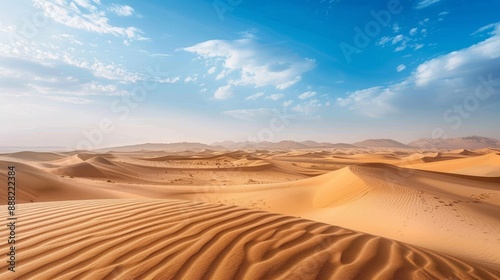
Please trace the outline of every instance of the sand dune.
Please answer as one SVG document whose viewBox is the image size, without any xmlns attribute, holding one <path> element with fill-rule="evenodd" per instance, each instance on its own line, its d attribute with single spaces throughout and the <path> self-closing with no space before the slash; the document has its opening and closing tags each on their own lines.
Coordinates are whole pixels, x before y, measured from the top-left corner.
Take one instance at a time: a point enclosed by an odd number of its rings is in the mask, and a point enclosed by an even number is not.
<svg viewBox="0 0 500 280">
<path fill-rule="evenodd" d="M 84 185 L 77 181 L 68 180 L 25 164 L 19 163 L 15 164 L 18 173 L 17 180 L 17 188 L 16 197 L 18 203 L 66 200 L 88 199 L 107 198 L 112 198 L 125 197 L 111 190 L 98 189 Z M 11 163 L 0 160 L 0 170 L 6 170 Z M 4 206 L 7 202 L 6 191 L 1 193 L 0 197 L 0 201 Z M 7 182 L 6 174 L 2 172 L 0 175 L 0 181 Z"/>
<path fill-rule="evenodd" d="M 487 154 L 478 156 L 461 158 L 450 161 L 427 161 L 430 163 L 424 164 L 416 164 L 411 167 L 413 168 L 426 170 L 446 172 L 460 174 L 478 176 L 500 177 L 500 154 L 496 153 L 489 153 Z"/>
<path fill-rule="evenodd" d="M 60 159 L 64 157 L 64 155 L 59 154 L 55 153 L 43 152 L 15 152 L 17 153 L 4 154 L 2 155 L 8 157 L 22 160 L 33 161 L 50 161 Z"/>
<path fill-rule="evenodd" d="M 0 155 L 0 169 L 6 170 L 8 164 L 15 164 L 19 175 L 18 203 L 75 201 L 65 203 L 70 214 L 80 207 L 82 216 L 89 209 L 97 209 L 97 205 L 106 212 L 107 204 L 126 209 L 133 204 L 157 213 L 154 209 L 175 208 L 171 205 L 159 206 L 162 202 L 158 200 L 129 202 L 120 199 L 150 198 L 155 199 L 178 199 L 211 203 L 213 207 L 229 207 L 233 205 L 303 218 L 364 233 L 351 233 L 357 236 L 344 241 L 344 233 L 352 231 L 342 229 L 331 246 L 340 252 L 332 255 L 304 278 L 331 275 L 362 278 L 441 278 L 454 275 L 460 279 L 492 278 L 490 274 L 477 274 L 476 265 L 500 278 L 500 156 L 497 152 L 457 150 L 443 151 L 371 149 L 302 150 L 281 152 L 251 151 L 222 152 L 214 151 L 172 153 L 159 151 L 110 153 L 105 154 L 82 152 L 53 154 L 23 153 Z M 80 256 L 76 248 L 82 249 L 84 262 L 63 268 L 37 267 L 37 263 L 52 263 L 53 257 L 38 262 L 34 260 L 35 253 L 28 254 L 29 268 L 49 276 L 60 275 L 65 278 L 85 276 L 89 279 L 99 279 L 106 276 L 117 277 L 125 274 L 152 277 L 158 273 L 188 273 L 181 263 L 176 263 L 170 272 L 164 272 L 162 266 L 170 262 L 154 249 L 151 256 L 158 259 L 152 266 L 151 275 L 143 271 L 138 261 L 146 256 L 133 248 L 132 253 L 140 256 L 137 260 L 124 248 L 114 243 L 113 239 L 126 240 L 131 232 L 116 233 L 111 225 L 103 231 L 110 235 L 91 249 L 95 237 L 74 233 L 70 240 L 77 242 L 70 256 Z M 234 271 L 229 268 L 231 261 L 244 263 L 245 277 L 294 278 L 296 272 L 286 271 L 284 262 L 307 263 L 318 254 L 296 248 L 289 252 L 299 252 L 297 256 L 272 260 L 272 256 L 288 253 L 288 245 L 272 245 L 269 249 L 274 253 L 256 254 L 252 246 L 267 248 L 266 242 L 249 233 L 252 238 L 245 240 L 244 250 L 229 258 L 221 257 L 226 263 L 221 267 L 207 267 L 196 263 L 214 275 L 240 275 L 241 270 Z M 193 248 L 185 238 L 179 243 L 187 249 L 214 247 L 208 236 L 199 235 L 204 240 Z M 34 205 L 40 210 L 39 218 L 53 209 L 66 209 L 43 203 Z M 127 256 L 117 260 L 102 250 L 111 246 Z M 108 264 L 95 271 L 86 271 L 88 265 L 96 265 L 97 259 Z M 121 217 L 143 215 L 132 210 L 122 213 L 105 215 Z M 290 237 L 308 233 L 307 229 L 294 227 Z M 72 243 L 60 243 L 61 247 L 54 248 L 55 256 L 64 256 L 61 250 Z M 158 238 L 167 243 L 167 238 L 148 231 L 147 240 Z M 0 204 L 6 204 L 6 192 L 0 192 Z M 206 258 L 186 256 L 182 261 L 195 265 L 190 259 Z M 431 249 L 449 257 L 439 257 L 425 250 Z M 219 251 L 206 251 L 207 258 L 216 256 Z M 458 264 L 441 261 L 448 258 L 460 260 Z M 38 220 L 28 215 L 27 226 Z M 343 261 L 349 254 L 356 265 Z M 308 242 L 317 232 L 313 230 L 308 238 L 299 242 Z M 109 199 L 117 199 L 102 201 L 82 201 L 82 199 Z M 22 208 L 35 210 L 31 204 L 23 204 Z M 390 264 L 382 265 L 380 258 L 387 258 Z M 65 220 L 71 229 L 72 214 Z M 246 230 L 252 228 L 255 221 L 242 227 Z M 103 254 L 95 260 L 91 257 L 95 252 Z M 6 181 L 5 173 L 0 173 L 0 180 Z M 259 274 L 257 268 L 263 268 L 266 274 Z M 262 236 L 276 236 L 265 231 Z M 136 224 L 127 220 L 133 229 Z M 135 244 L 142 242 L 131 237 Z M 184 275 L 197 278 L 203 275 Z M 242 259 L 242 252 L 250 254 Z M 135 230 L 142 232 L 146 230 L 142 227 Z M 181 208 L 172 212 L 184 212 Z M 222 230 L 218 225 L 213 230 Z M 313 227 L 323 228 L 316 223 Z"/>
<path fill-rule="evenodd" d="M 193 194 L 180 196 L 186 199 L 193 199 L 258 208 L 273 212 L 297 216 L 374 234 L 463 257 L 500 269 L 500 217 L 500 179 L 457 175 L 399 168 L 385 164 L 370 164 L 362 166 L 353 166 L 312 178 L 284 184 L 263 185 L 261 190 L 254 187 L 244 186 L 211 190 L 203 189 L 193 190 Z"/>
<path fill-rule="evenodd" d="M 176 200 L 88 200 L 82 201 L 24 204 L 19 206 L 19 217 L 23 222 L 23 235 L 19 237 L 19 258 L 23 260 L 15 275 L 17 279 L 243 279 L 486 279 L 497 279 L 498 275 L 496 271 L 455 258 L 386 239 L 312 221 L 231 206 Z M 6 265 L 2 261 L 0 279 L 12 279 L 12 273 L 6 270 Z"/>
</svg>

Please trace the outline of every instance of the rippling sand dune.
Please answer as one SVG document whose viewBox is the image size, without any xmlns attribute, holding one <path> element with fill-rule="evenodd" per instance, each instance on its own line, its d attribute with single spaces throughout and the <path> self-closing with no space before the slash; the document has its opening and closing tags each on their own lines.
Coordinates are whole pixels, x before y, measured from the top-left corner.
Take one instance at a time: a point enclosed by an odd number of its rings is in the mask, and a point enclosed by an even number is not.
<svg viewBox="0 0 500 280">
<path fill-rule="evenodd" d="M 19 271 L 14 275 L 20 279 L 167 279 L 174 278 L 197 279 L 210 276 L 214 279 L 314 279 L 318 278 L 353 279 L 500 279 L 500 154 L 492 149 L 437 151 L 397 149 L 346 149 L 267 151 L 231 151 L 174 152 L 156 151 L 92 153 L 88 152 L 50 153 L 25 152 L 0 155 L 0 168 L 6 170 L 8 165 L 16 165 L 18 186 L 17 193 L 19 228 Z M 14 279 L 3 268 L 0 279 Z M 6 205 L 6 193 L 0 193 L 0 203 Z M 0 173 L 0 180 L 6 182 L 5 173 Z M 7 234 L 3 227 L 0 236 Z"/>
<path fill-rule="evenodd" d="M 387 239 L 308 220 L 237 207 L 178 200 L 156 200 L 152 199 L 130 200 L 115 199 L 35 203 L 19 205 L 19 218 L 22 222 L 22 233 L 19 237 L 19 257 L 22 261 L 16 273 L 16 279 L 246 279 L 472 279 L 495 279 L 498 275 L 496 271 L 479 265 L 471 264 L 459 259 Z M 2 263 L 0 278 L 10 280 L 10 273 Z"/>
</svg>

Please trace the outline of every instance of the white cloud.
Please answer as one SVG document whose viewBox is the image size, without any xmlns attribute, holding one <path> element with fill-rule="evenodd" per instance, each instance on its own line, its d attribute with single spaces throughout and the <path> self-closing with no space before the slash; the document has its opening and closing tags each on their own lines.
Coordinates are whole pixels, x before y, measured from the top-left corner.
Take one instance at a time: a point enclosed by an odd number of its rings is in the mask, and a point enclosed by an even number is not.
<svg viewBox="0 0 500 280">
<path fill-rule="evenodd" d="M 336 104 L 344 107 L 348 107 L 349 109 L 359 111 L 368 116 L 373 117 L 377 117 L 389 114 L 399 112 L 394 107 L 389 104 L 388 100 L 395 94 L 388 89 L 380 87 L 374 87 L 349 93 L 346 98 L 338 98 Z"/>
<path fill-rule="evenodd" d="M 140 34 L 144 33 L 139 29 L 135 27 L 120 27 L 109 24 L 109 19 L 106 17 L 104 12 L 100 11 L 97 7 L 86 0 L 81 0 L 74 2 L 69 2 L 57 0 L 33 0 L 34 7 L 42 10 L 45 16 L 59 23 L 67 26 L 73 28 L 101 34 L 109 34 L 130 39 L 141 40 L 148 40 Z M 75 5 L 76 2 L 78 6 Z"/>
<path fill-rule="evenodd" d="M 214 66 L 215 67 L 211 67 L 207 72 L 208 74 L 212 74 L 216 71 L 216 67 Z"/>
<path fill-rule="evenodd" d="M 401 41 L 405 38 L 402 34 L 400 34 L 396 36 L 392 39 L 392 43 L 393 45 Z"/>
<path fill-rule="evenodd" d="M 415 7 L 417 9 L 422 9 L 432 5 L 441 1 L 442 0 L 420 0 Z"/>
<path fill-rule="evenodd" d="M 199 75 L 195 74 L 194 75 L 186 77 L 184 80 L 185 83 L 190 83 L 188 82 L 196 83 L 198 78 L 198 76 Z"/>
<path fill-rule="evenodd" d="M 95 77 L 110 80 L 120 81 L 124 83 L 134 83 L 140 80 L 151 80 L 162 83 L 166 82 L 170 83 L 177 78 L 153 77 L 139 73 L 129 71 L 124 66 L 113 63 L 108 63 L 101 61 L 96 58 L 88 59 L 83 56 L 78 56 L 73 53 L 70 48 L 66 49 L 51 43 L 45 43 L 29 40 L 20 40 L 12 44 L 6 44 L 0 43 L 0 56 L 17 59 L 21 62 L 29 61 L 40 65 L 52 68 L 57 68 L 66 65 L 82 69 L 87 71 Z M 55 35 L 54 39 L 74 40 L 75 38 L 71 35 L 60 34 L 62 35 Z"/>
<path fill-rule="evenodd" d="M 255 100 L 263 96 L 264 94 L 264 92 L 260 92 L 256 93 L 245 98 L 245 100 Z"/>
<path fill-rule="evenodd" d="M 231 110 L 223 112 L 223 114 L 230 116 L 234 118 L 251 121 L 253 121 L 260 118 L 269 117 L 273 115 L 273 110 L 269 109 L 261 108 L 257 109 L 251 109 Z"/>
<path fill-rule="evenodd" d="M 402 64 L 401 64 L 399 65 L 398 65 L 396 70 L 398 71 L 396 72 L 401 72 L 405 70 L 406 69 L 406 65 Z"/>
<path fill-rule="evenodd" d="M 305 92 L 300 95 L 299 94 L 299 99 L 305 100 L 306 99 L 313 97 L 317 94 L 316 92 L 308 91 L 306 92 Z"/>
<path fill-rule="evenodd" d="M 381 38 L 377 43 L 379 45 L 385 46 L 383 45 L 385 45 L 392 40 L 391 37 L 385 36 Z"/>
<path fill-rule="evenodd" d="M 216 76 L 216 80 L 220 80 L 222 79 L 232 72 L 233 71 L 229 69 L 225 69 L 223 70 Z"/>
<path fill-rule="evenodd" d="M 133 8 L 127 5 L 112 4 L 109 8 L 109 12 L 110 11 L 119 16 L 130 16 L 133 14 L 134 10 Z"/>
<path fill-rule="evenodd" d="M 268 96 L 265 97 L 266 100 L 273 100 L 275 101 L 280 99 L 284 97 L 284 94 L 278 93 L 276 94 L 272 94 Z"/>
<path fill-rule="evenodd" d="M 178 82 L 180 79 L 179 75 L 178 77 L 173 77 L 160 79 L 158 78 L 153 81 L 164 84 L 172 84 Z"/>
<path fill-rule="evenodd" d="M 282 105 L 283 107 L 287 107 L 291 105 L 294 101 L 292 100 L 286 100 L 288 101 L 284 101 Z"/>
<path fill-rule="evenodd" d="M 417 44 L 414 46 L 414 50 L 418 50 L 424 47 L 424 44 Z"/>
<path fill-rule="evenodd" d="M 171 56 L 170 54 L 160 53 L 154 53 L 150 55 L 153 57 L 167 57 Z"/>
<path fill-rule="evenodd" d="M 385 36 L 380 39 L 377 43 L 377 45 L 384 46 L 388 45 L 390 42 L 390 45 L 398 45 L 395 49 L 396 52 L 401 51 L 407 48 L 408 44 L 411 40 L 407 37 L 401 34 L 399 34 L 393 37 Z"/>
<path fill-rule="evenodd" d="M 418 30 L 418 28 L 412 28 L 409 33 L 410 35 L 415 36 L 413 35 L 417 34 Z"/>
<path fill-rule="evenodd" d="M 494 23 L 483 26 L 471 34 L 471 35 L 475 35 L 476 34 L 481 33 L 487 30 L 492 30 L 492 32 L 488 34 L 490 34 L 491 35 L 495 33 L 495 28 L 500 25 L 500 22 L 496 22 L 498 23 Z"/>
<path fill-rule="evenodd" d="M 71 56 L 67 54 L 64 54 L 61 60 L 67 64 L 84 69 L 89 70 L 94 76 L 111 80 L 119 80 L 127 82 L 136 82 L 144 78 L 140 74 L 127 71 L 123 66 L 117 65 L 113 63 L 109 64 L 104 63 L 96 59 L 94 61 L 90 61 L 83 59 L 78 59 Z"/>
<path fill-rule="evenodd" d="M 5 24 L 1 22 L 0 23 L 0 32 L 11 33 L 16 31 L 16 26 L 14 25 L 9 24 Z"/>
<path fill-rule="evenodd" d="M 222 79 L 230 73 L 236 72 L 240 75 L 239 79 L 233 81 L 233 85 L 252 85 L 256 87 L 273 86 L 278 89 L 285 89 L 295 84 L 301 80 L 303 73 L 315 68 L 315 61 L 311 59 L 304 59 L 291 54 L 285 54 L 281 51 L 272 49 L 258 44 L 253 39 L 241 39 L 233 41 L 211 40 L 182 49 L 188 52 L 195 53 L 200 57 L 209 60 L 214 60 L 222 61 L 223 71 L 218 75 L 216 79 Z"/>
<path fill-rule="evenodd" d="M 395 52 L 397 52 L 405 50 L 407 48 L 407 44 L 406 43 L 402 43 L 401 45 L 395 48 Z"/>
<path fill-rule="evenodd" d="M 84 44 L 73 35 L 69 34 L 56 34 L 58 35 L 53 35 L 52 34 L 51 39 L 58 40 L 67 41 L 71 43 L 71 44 L 82 45 Z"/>
<path fill-rule="evenodd" d="M 393 25 L 393 30 L 395 33 L 399 33 L 401 29 L 399 25 L 396 23 L 394 24 Z"/>
<path fill-rule="evenodd" d="M 91 82 L 74 86 L 66 86 L 63 90 L 58 82 L 51 85 L 46 85 L 42 86 L 34 83 L 29 83 L 28 87 L 32 93 L 35 93 L 43 95 L 62 95 L 85 96 L 119 96 L 128 95 L 129 92 L 118 88 L 116 85 L 108 84 L 110 85 L 104 85 L 94 81 Z"/>
<path fill-rule="evenodd" d="M 307 102 L 294 106 L 291 110 L 298 113 L 302 115 L 309 115 L 314 112 L 317 108 L 322 106 L 317 99 L 312 99 Z"/>
<path fill-rule="evenodd" d="M 466 48 L 443 55 L 427 61 L 419 65 L 407 79 L 402 82 L 386 86 L 373 87 L 349 93 L 345 98 L 338 98 L 336 104 L 362 113 L 369 116 L 375 117 L 413 110 L 416 102 L 428 105 L 429 109 L 435 108 L 441 110 L 463 101 L 466 97 L 476 93 L 477 88 L 482 85 L 480 78 L 500 86 L 499 78 L 497 73 L 500 73 L 500 25 L 497 25 L 493 36 L 481 42 Z M 498 94 L 488 100 L 489 105 L 500 101 Z"/>
<path fill-rule="evenodd" d="M 236 33 L 239 35 L 243 38 L 250 39 L 254 39 L 256 38 L 256 34 L 258 31 L 257 29 L 253 28 L 251 29 Z"/>
<path fill-rule="evenodd" d="M 233 94 L 233 90 L 231 85 L 227 84 L 229 85 L 223 86 L 218 88 L 214 94 L 214 98 L 222 100 L 230 98 Z"/>
</svg>

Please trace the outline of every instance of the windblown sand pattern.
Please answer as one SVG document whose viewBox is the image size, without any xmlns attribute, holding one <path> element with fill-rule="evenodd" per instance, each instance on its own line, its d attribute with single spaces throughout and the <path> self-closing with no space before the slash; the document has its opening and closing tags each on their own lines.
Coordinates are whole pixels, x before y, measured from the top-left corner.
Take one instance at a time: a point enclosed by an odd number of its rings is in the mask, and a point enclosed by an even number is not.
<svg viewBox="0 0 500 280">
<path fill-rule="evenodd" d="M 17 273 L 7 271 L 6 262 L 1 262 L 0 279 L 297 279 L 500 279 L 500 153 L 491 149 L 437 151 L 399 149 L 347 148 L 346 149 L 267 151 L 222 151 L 182 152 L 150 151 L 93 153 L 89 152 L 45 153 L 25 152 L 0 155 L 0 171 L 15 164 L 17 173 Z M 6 192 L 0 192 L 0 204 L 7 204 Z M 0 238 L 0 246 L 7 251 L 7 238 Z M 0 172 L 0 181 L 7 182 L 6 172 Z M 7 236 L 7 227 L 2 227 L 0 236 Z M 5 219 L 8 211 L 0 211 L 0 218 Z"/>
<path fill-rule="evenodd" d="M 136 200 L 95 200 L 52 202 L 25 204 L 19 206 L 22 233 L 19 237 L 19 257 L 22 261 L 15 275 L 17 279 L 281 279 L 499 279 L 496 271 L 451 257 L 390 240 L 308 220 L 238 207 L 177 200 L 140 199 Z M 13 279 L 4 264 L 0 269 L 0 279 Z"/>
</svg>

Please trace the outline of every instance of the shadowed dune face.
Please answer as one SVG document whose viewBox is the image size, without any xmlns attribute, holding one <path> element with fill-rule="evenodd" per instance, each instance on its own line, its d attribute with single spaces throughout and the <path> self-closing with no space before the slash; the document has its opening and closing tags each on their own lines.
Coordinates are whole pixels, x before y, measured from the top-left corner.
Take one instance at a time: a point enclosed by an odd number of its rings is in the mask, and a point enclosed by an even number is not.
<svg viewBox="0 0 500 280">
<path fill-rule="evenodd" d="M 19 258 L 23 260 L 16 273 L 16 279 L 241 279 L 497 279 L 498 275 L 496 271 L 458 259 L 390 240 L 312 221 L 232 206 L 177 200 L 94 200 L 39 203 L 20 205 L 19 219 L 23 221 L 23 235 L 19 237 Z M 12 279 L 3 262 L 0 269 L 0 279 Z"/>
<path fill-rule="evenodd" d="M 500 273 L 500 154 L 490 149 L 441 151 L 374 149 L 351 149 L 268 151 L 246 151 L 224 152 L 213 151 L 172 153 L 160 151 L 111 153 L 74 152 L 54 154 L 26 152 L 0 155 L 0 168 L 6 170 L 8 165 L 15 165 L 18 172 L 17 202 L 25 209 L 31 209 L 30 203 L 75 200 L 71 207 L 81 205 L 85 212 L 89 204 L 82 199 L 125 199 L 180 199 L 221 205 L 245 207 L 304 218 L 394 240 L 360 236 L 350 238 L 337 257 L 325 261 L 310 275 L 332 275 L 363 278 L 399 277 L 401 269 L 403 278 L 440 279 L 444 275 L 451 275 L 448 270 L 439 270 L 427 275 L 424 270 L 434 266 L 437 259 L 422 260 L 414 246 L 409 253 L 402 242 L 458 258 L 471 265 L 475 263 Z M 262 264 L 248 266 L 248 271 L 253 271 L 254 267 L 263 267 L 267 274 L 256 272 L 243 272 L 250 277 L 293 277 L 295 272 L 286 272 L 279 262 L 265 261 L 288 246 L 283 244 L 270 246 L 275 253 L 267 253 L 257 258 Z M 400 253 L 400 257 L 390 257 L 392 263 L 401 258 L 406 262 L 395 271 L 382 265 L 374 264 L 376 272 L 364 275 L 359 269 L 369 267 L 389 249 L 376 249 L 384 244 Z M 125 266 L 105 254 L 111 263 L 95 277 L 120 276 L 142 270 L 138 264 Z M 253 261 L 251 245 L 268 244 L 254 235 L 245 242 L 246 249 L 237 254 L 249 254 L 245 259 L 229 258 L 224 264 Z M 361 252 L 354 250 L 352 259 L 370 257 L 357 255 L 369 254 L 371 259 L 351 266 L 352 270 L 341 270 L 349 266 L 350 242 L 356 243 L 358 239 L 364 240 Z M 293 263 L 305 263 L 325 253 L 312 254 L 300 251 L 299 257 L 279 259 Z M 122 235 L 110 232 L 110 237 L 96 246 L 101 248 Z M 469 273 L 477 272 L 467 266 L 446 266 L 440 266 Z M 110 216 L 121 217 L 125 215 L 140 216 L 138 212 L 111 213 Z M 36 204 L 50 214 L 49 207 L 60 209 L 54 204 Z M 6 193 L 0 192 L 0 204 L 7 204 Z M 272 228 L 262 236 L 274 236 L 279 230 Z M 154 273 L 137 272 L 138 277 L 154 277 Z M 82 274 L 87 264 L 94 263 L 89 260 L 77 267 Z M 167 261 L 163 260 L 151 269 L 159 271 Z M 94 200 L 91 205 L 113 204 L 112 200 L 101 202 Z M 341 269 L 328 268 L 327 264 L 345 267 Z M 91 237 L 82 237 L 81 242 L 90 242 Z M 0 176 L 0 180 L 7 181 L 4 171 Z M 312 230 L 308 236 L 313 239 L 316 231 Z M 86 257 L 90 257 L 94 251 L 88 249 Z M 226 275 L 240 275 L 238 271 L 233 271 Z M 196 216 L 197 210 L 185 217 Z M 242 228 L 252 228 L 250 222 Z M 132 249 L 135 254 L 139 254 L 140 249 Z M 125 254 L 127 249 L 123 247 L 119 250 Z M 301 228 L 300 233 L 306 234 L 307 230 Z M 416 267 L 407 266 L 406 260 Z M 413 271 L 418 265 L 421 272 Z M 37 220 L 29 218 L 28 224 Z M 206 254 L 214 256 L 210 249 Z M 292 231 L 293 236 L 300 234 Z M 34 260 L 31 267 L 36 267 Z"/>
</svg>

